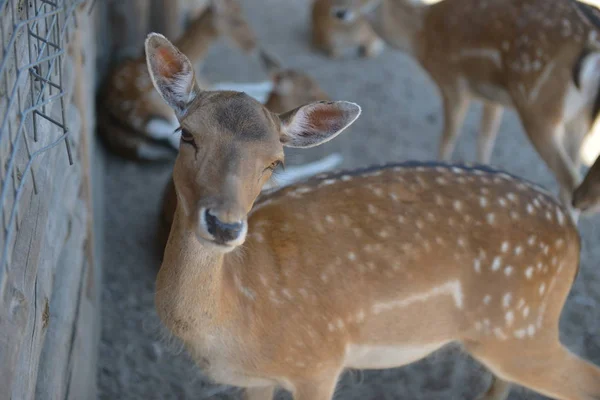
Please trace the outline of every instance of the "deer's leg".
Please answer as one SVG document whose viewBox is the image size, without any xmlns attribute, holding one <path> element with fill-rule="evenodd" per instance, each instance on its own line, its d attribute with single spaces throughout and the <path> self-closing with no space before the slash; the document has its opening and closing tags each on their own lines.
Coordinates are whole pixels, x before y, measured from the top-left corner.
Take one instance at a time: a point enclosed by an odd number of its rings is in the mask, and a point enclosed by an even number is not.
<svg viewBox="0 0 600 400">
<path fill-rule="evenodd" d="M 274 386 L 269 386 L 267 387 L 261 387 L 245 388 L 243 400 L 272 400 L 274 393 Z"/>
<path fill-rule="evenodd" d="M 296 383 L 293 395 L 293 400 L 331 400 L 334 394 L 338 378 L 337 374 L 335 377 L 331 377 L 328 379 L 321 379 L 318 381 L 304 381 L 301 383 Z"/>
<path fill-rule="evenodd" d="M 503 107 L 499 105 L 487 102 L 484 102 L 483 106 L 480 130 L 477 149 L 477 161 L 484 164 L 488 164 L 490 162 L 492 151 L 502 118 L 503 112 Z"/>
<path fill-rule="evenodd" d="M 561 400 L 600 400 L 600 368 L 579 358 L 559 343 L 557 338 L 552 344 L 543 340 L 544 334 L 539 330 L 540 337 L 524 338 L 511 338 L 506 342 L 500 342 L 481 344 L 466 347 L 468 351 L 478 360 L 487 366 L 492 372 L 506 381 L 518 384 L 544 395 Z M 516 341 L 522 342 L 518 348 L 510 345 Z"/>
<path fill-rule="evenodd" d="M 509 393 L 511 389 L 511 384 L 503 379 L 499 378 L 495 375 L 492 375 L 492 382 L 488 390 L 479 397 L 477 398 L 480 400 L 504 400 L 508 398 Z"/>
<path fill-rule="evenodd" d="M 581 115 L 568 123 L 566 127 L 566 134 L 564 138 L 564 145 L 569 156 L 576 170 L 580 172 L 581 164 L 581 149 L 584 141 L 591 128 L 589 120 L 585 115 Z"/>
<path fill-rule="evenodd" d="M 561 192 L 560 196 L 565 205 L 569 206 L 571 201 L 572 193 L 579 183 L 580 179 L 579 173 L 576 169 L 564 146 L 563 142 L 565 131 L 565 127 L 562 122 L 556 123 L 536 117 L 532 118 L 528 118 L 521 115 L 525 129 L 530 140 L 543 160 L 552 171 L 561 187 Z"/>
<path fill-rule="evenodd" d="M 438 158 L 444 161 L 450 161 L 455 147 L 457 137 L 465 118 L 470 102 L 468 95 L 464 91 L 454 87 L 450 88 L 441 88 L 442 92 L 444 115 L 444 127 L 439 152 Z"/>
</svg>

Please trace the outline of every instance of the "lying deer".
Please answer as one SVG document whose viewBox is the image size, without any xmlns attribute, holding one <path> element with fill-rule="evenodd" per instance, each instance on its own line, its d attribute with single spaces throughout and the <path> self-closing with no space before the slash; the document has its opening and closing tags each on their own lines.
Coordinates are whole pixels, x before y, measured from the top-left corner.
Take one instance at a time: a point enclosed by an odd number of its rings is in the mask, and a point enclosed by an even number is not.
<svg viewBox="0 0 600 400">
<path fill-rule="evenodd" d="M 468 353 L 488 367 L 497 376 L 483 399 L 505 399 L 511 382 L 563 400 L 600 400 L 600 369 L 567 350 L 559 340 L 559 317 L 578 270 L 580 243 L 578 232 L 563 207 L 546 192 L 518 178 L 486 168 L 415 163 L 333 174 L 258 196 L 274 169 L 284 161 L 283 147 L 309 148 L 333 139 L 357 119 L 361 108 L 351 102 L 314 102 L 277 115 L 243 92 L 203 92 L 196 83 L 192 63 L 163 36 L 151 33 L 145 43 L 149 71 L 157 91 L 174 110 L 181 125 L 181 145 L 173 173 L 177 202 L 174 220 L 156 285 L 156 308 L 162 321 L 183 343 L 207 375 L 217 382 L 246 388 L 246 400 L 269 400 L 276 385 L 291 391 L 295 400 L 331 400 L 339 376 L 345 368 L 386 368 L 409 364 L 452 342 L 460 342 Z"/>
<path fill-rule="evenodd" d="M 376 32 L 392 47 L 408 52 L 416 59 L 438 86 L 442 97 L 445 121 L 438 157 L 446 161 L 451 159 L 457 137 L 471 100 L 478 99 L 484 103 L 477 148 L 477 160 L 488 164 L 500 123 L 504 107 L 515 108 L 529 138 L 541 157 L 554 173 L 562 188 L 562 198 L 567 201 L 580 180 L 579 168 L 581 144 L 598 112 L 599 107 L 600 63 L 600 44 L 596 39 L 600 27 L 584 16 L 572 0 L 448 0 L 429 5 L 412 0 L 336 0 L 339 4 L 344 3 L 349 11 L 380 3 L 377 11 L 369 17 Z M 583 6 L 586 14 L 591 6 Z"/>
<path fill-rule="evenodd" d="M 383 41 L 378 37 L 362 14 L 362 10 L 341 8 L 336 7 L 335 1 L 329 0 L 315 0 L 312 9 L 312 41 L 314 47 L 324 52 L 333 58 L 338 58 L 351 52 L 364 57 L 374 57 L 380 54 L 384 47 Z"/>
<path fill-rule="evenodd" d="M 173 159 L 180 138 L 172 134 L 178 122 L 171 109 L 164 104 L 154 90 L 148 74 L 144 55 L 137 59 L 127 60 L 112 72 L 101 90 L 98 102 L 98 113 L 99 133 L 113 151 L 128 158 L 150 160 Z M 257 49 L 257 43 L 255 33 L 246 21 L 241 8 L 236 0 L 210 0 L 210 4 L 193 20 L 180 38 L 175 43 L 196 65 L 204 58 L 211 45 L 220 37 L 226 37 L 244 52 L 249 53 Z"/>
<path fill-rule="evenodd" d="M 273 84 L 271 92 L 265 102 L 266 108 L 275 113 L 281 113 L 305 104 L 319 100 L 330 100 L 328 94 L 323 90 L 315 79 L 303 72 L 296 69 L 284 68 L 278 59 L 263 51 L 260 54 L 264 66 Z"/>
</svg>

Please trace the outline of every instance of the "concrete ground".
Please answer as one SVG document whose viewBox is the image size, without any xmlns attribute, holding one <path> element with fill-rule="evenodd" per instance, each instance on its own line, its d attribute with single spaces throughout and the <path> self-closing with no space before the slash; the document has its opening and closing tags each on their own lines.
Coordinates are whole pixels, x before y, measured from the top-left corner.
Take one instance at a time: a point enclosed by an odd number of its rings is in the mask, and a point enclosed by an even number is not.
<svg viewBox="0 0 600 400">
<path fill-rule="evenodd" d="M 235 399 L 238 394 L 237 390 L 209 385 L 180 348 L 166 339 L 153 308 L 154 280 L 158 265 L 154 243 L 161 194 L 170 172 L 170 165 L 142 165 L 109 156 L 105 178 L 106 197 L 105 254 L 102 321 L 103 325 L 100 353 L 99 382 L 101 399 Z M 357 102 L 363 106 L 363 114 L 351 129 L 327 144 L 310 150 L 288 151 L 287 164 L 297 164 L 317 159 L 332 152 L 341 152 L 345 159 L 343 167 L 358 167 L 387 162 L 409 160 L 430 160 L 435 157 L 442 124 L 440 101 L 433 84 L 410 58 L 389 50 L 376 59 L 333 61 L 311 51 L 308 40 L 308 1 L 243 0 L 247 14 L 265 46 L 280 57 L 286 64 L 303 70 L 314 76 L 334 98 Z M 345 375 L 335 399 L 392 400 L 472 399 L 488 384 L 489 376 L 467 356 L 455 350 L 440 350 L 425 360 L 403 368 L 379 371 L 351 372 Z M 600 275 L 597 271 L 600 249 L 594 246 L 600 239 L 597 219 L 585 219 L 580 224 L 583 240 L 582 268 L 562 318 L 563 341 L 575 352 L 600 365 Z M 552 177 L 523 134 L 520 124 L 511 112 L 504 118 L 492 162 L 497 166 L 556 190 Z M 212 81 L 258 81 L 265 78 L 256 60 L 249 60 L 222 42 L 212 50 L 204 67 L 205 76 Z M 455 155 L 456 160 L 474 160 L 475 138 L 479 116 L 479 107 L 474 107 L 470 112 Z M 541 398 L 527 391 L 514 390 L 510 399 L 528 399 Z M 290 398 L 282 393 L 279 398 Z"/>
</svg>

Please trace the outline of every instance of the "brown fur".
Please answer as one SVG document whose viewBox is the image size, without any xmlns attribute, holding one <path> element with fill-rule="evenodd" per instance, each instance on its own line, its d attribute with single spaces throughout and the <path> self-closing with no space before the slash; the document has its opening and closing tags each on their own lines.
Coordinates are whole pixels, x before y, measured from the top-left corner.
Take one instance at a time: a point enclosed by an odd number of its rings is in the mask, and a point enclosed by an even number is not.
<svg viewBox="0 0 600 400">
<path fill-rule="evenodd" d="M 100 123 L 98 132 L 105 140 L 110 149 L 128 158 L 139 159 L 147 158 L 140 153 L 140 146 L 152 146 L 152 139 L 146 132 L 146 125 L 152 120 L 173 121 L 174 117 L 172 110 L 163 102 L 154 90 L 147 71 L 145 56 L 143 55 L 136 59 L 127 60 L 115 68 L 101 87 L 98 103 L 99 113 L 110 117 Z M 236 0 L 215 0 L 194 19 L 176 43 L 179 48 L 196 64 L 204 58 L 211 45 L 221 36 L 229 37 L 240 49 L 249 52 L 257 48 L 256 36 L 244 18 L 241 8 Z M 151 149 L 156 159 L 172 159 L 175 152 Z"/>
<path fill-rule="evenodd" d="M 359 9 L 349 11 L 357 13 L 355 19 L 348 21 L 341 20 L 334 15 L 335 9 L 335 1 L 329 0 L 315 0 L 313 4 L 312 13 L 312 42 L 314 47 L 324 52 L 332 58 L 337 58 L 342 56 L 349 52 L 366 57 L 374 57 L 381 53 L 383 49 L 383 42 L 372 29 L 367 21 L 361 14 Z"/>
<path fill-rule="evenodd" d="M 354 104 L 339 102 L 316 103 L 284 114 L 274 114 L 246 95 L 228 92 L 201 92 L 198 87 L 178 89 L 155 77 L 156 86 L 172 104 L 171 93 L 194 99 L 178 116 L 190 138 L 203 146 L 182 145 L 173 174 L 178 203 L 164 258 L 157 280 L 156 305 L 161 320 L 186 346 L 208 376 L 218 382 L 247 388 L 246 399 L 271 400 L 275 385 L 292 391 L 295 400 L 331 400 L 338 377 L 344 368 L 384 368 L 404 365 L 423 357 L 447 343 L 458 342 L 497 376 L 485 400 L 504 399 L 510 381 L 562 400 L 592 400 L 600 398 L 600 369 L 570 353 L 559 341 L 559 318 L 578 269 L 580 245 L 578 232 L 564 209 L 546 192 L 518 178 L 486 168 L 414 163 L 326 175 L 258 197 L 270 175 L 269 166 L 283 157 L 283 142 L 312 146 L 311 135 L 317 133 L 322 143 L 340 133 L 331 127 L 351 124 L 360 112 Z M 223 222 L 248 221 L 248 236 L 225 248 L 210 240 L 199 213 L 206 207 Z M 150 73 L 158 74 L 163 59 L 152 54 L 168 48 L 181 71 L 187 71 L 185 57 L 157 34 L 147 40 Z M 229 107 L 242 108 L 254 127 L 262 127 L 262 135 L 246 135 L 228 127 L 230 122 L 215 117 Z"/>
<path fill-rule="evenodd" d="M 382 0 L 382 4 L 373 19 L 373 27 L 392 46 L 409 52 L 421 65 L 437 85 L 442 96 L 445 120 L 439 155 L 439 159 L 450 160 L 460 128 L 471 100 L 478 99 L 484 103 L 477 157 L 480 162 L 489 163 L 504 107 L 514 108 L 519 115 L 529 138 L 542 158 L 553 172 L 562 189 L 562 198 L 570 205 L 570 196 L 580 180 L 579 172 L 581 144 L 589 129 L 600 78 L 600 47 L 595 38 L 600 30 L 580 13 L 572 0 L 447 0 L 431 5 L 416 5 L 410 0 Z M 581 64 L 581 55 L 589 54 L 583 62 L 591 72 L 586 76 L 577 76 L 582 90 L 577 88 L 573 74 Z M 350 8 L 372 0 L 337 0 L 347 2 Z"/>
</svg>

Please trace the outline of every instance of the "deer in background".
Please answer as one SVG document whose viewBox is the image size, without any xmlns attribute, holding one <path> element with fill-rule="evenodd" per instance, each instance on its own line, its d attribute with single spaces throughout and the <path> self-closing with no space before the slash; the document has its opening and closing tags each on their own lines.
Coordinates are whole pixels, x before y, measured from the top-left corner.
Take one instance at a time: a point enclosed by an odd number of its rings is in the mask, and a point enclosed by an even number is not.
<svg viewBox="0 0 600 400">
<path fill-rule="evenodd" d="M 171 109 L 165 105 L 154 90 L 148 74 L 144 54 L 136 59 L 128 60 L 118 66 L 110 75 L 101 90 L 98 102 L 98 113 L 99 133 L 112 150 L 128 158 L 150 160 L 172 159 L 180 139 L 172 133 L 178 125 L 176 118 Z M 210 47 L 219 37 L 226 37 L 247 54 L 255 51 L 258 47 L 255 33 L 246 21 L 241 8 L 236 0 L 211 0 L 207 7 L 191 22 L 176 44 L 196 65 L 204 58 Z"/>
<path fill-rule="evenodd" d="M 263 50 L 260 54 L 264 67 L 272 82 L 272 89 L 265 103 L 266 108 L 275 113 L 281 113 L 305 104 L 319 100 L 330 100 L 328 94 L 323 90 L 315 79 L 303 72 L 296 69 L 284 68 L 279 60 Z"/>
<path fill-rule="evenodd" d="M 336 1 L 328 0 L 315 0 L 312 7 L 312 42 L 314 47 L 324 52 L 332 58 L 338 58 L 351 52 L 364 57 L 374 57 L 380 54 L 384 48 L 384 43 L 373 30 L 363 15 L 363 10 L 342 8 L 336 6 Z"/>
<path fill-rule="evenodd" d="M 219 383 L 244 387 L 246 400 L 270 400 L 277 385 L 292 392 L 295 400 L 331 400 L 339 376 L 345 368 L 387 368 L 409 364 L 452 342 L 460 342 L 466 351 L 494 372 L 495 378 L 484 400 L 506 399 L 511 382 L 562 400 L 600 400 L 600 369 L 570 352 L 559 341 L 559 317 L 579 268 L 580 237 L 566 210 L 546 192 L 521 179 L 488 168 L 414 163 L 332 174 L 260 194 L 274 169 L 284 161 L 284 147 L 308 148 L 333 139 L 358 118 L 361 107 L 349 102 L 314 102 L 277 115 L 243 92 L 203 92 L 196 83 L 192 63 L 163 36 L 151 33 L 145 42 L 148 68 L 157 91 L 174 110 L 182 127 L 181 146 L 173 171 L 177 204 L 173 224 L 156 284 L 156 308 L 162 321 L 183 343 L 207 376 Z"/>
<path fill-rule="evenodd" d="M 437 85 L 442 98 L 444 117 L 444 126 L 438 157 L 446 161 L 451 159 L 457 137 L 471 100 L 482 100 L 483 108 L 477 147 L 477 160 L 483 163 L 489 162 L 504 108 L 514 108 L 518 114 L 528 137 L 541 157 L 553 172 L 561 187 L 561 197 L 568 205 L 573 191 L 580 181 L 579 169 L 581 144 L 598 114 L 600 77 L 600 43 L 596 40 L 600 27 L 584 16 L 572 0 L 447 0 L 428 5 L 412 0 L 337 0 L 351 10 L 377 5 L 378 9 L 369 15 L 373 28 L 391 47 L 407 52 L 417 60 Z M 584 6 L 583 12 L 589 13 L 590 6 Z"/>
</svg>

